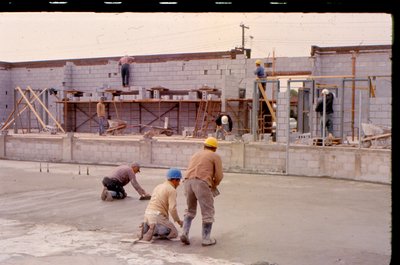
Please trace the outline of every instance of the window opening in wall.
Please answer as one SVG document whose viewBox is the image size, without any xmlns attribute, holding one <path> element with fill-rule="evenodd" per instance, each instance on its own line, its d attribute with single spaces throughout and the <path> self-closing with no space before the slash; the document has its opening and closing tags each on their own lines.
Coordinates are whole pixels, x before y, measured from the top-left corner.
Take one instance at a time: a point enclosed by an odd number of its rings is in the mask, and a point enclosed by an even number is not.
<svg viewBox="0 0 400 265">
<path fill-rule="evenodd" d="M 108 73 L 108 77 L 111 78 L 111 73 Z"/>
<path fill-rule="evenodd" d="M 229 75 L 233 74 L 232 73 L 230 68 L 229 71 Z"/>
<path fill-rule="evenodd" d="M 5 91 L 6 96 L 8 93 L 8 91 Z"/>
<path fill-rule="evenodd" d="M 207 75 L 208 74 L 208 70 L 204 70 L 204 75 Z"/>
</svg>

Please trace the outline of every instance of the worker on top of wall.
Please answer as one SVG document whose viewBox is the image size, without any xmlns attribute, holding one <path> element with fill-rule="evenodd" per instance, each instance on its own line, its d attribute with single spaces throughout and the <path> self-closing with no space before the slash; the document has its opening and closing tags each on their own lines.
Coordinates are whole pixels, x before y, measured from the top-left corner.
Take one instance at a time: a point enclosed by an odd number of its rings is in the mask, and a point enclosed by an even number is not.
<svg viewBox="0 0 400 265">
<path fill-rule="evenodd" d="M 221 157 L 215 153 L 218 147 L 218 142 L 216 138 L 212 137 L 208 137 L 204 142 L 203 149 L 197 152 L 192 156 L 187 169 L 184 184 L 184 190 L 186 198 L 187 206 L 185 213 L 183 225 L 183 232 L 180 238 L 183 244 L 190 245 L 189 232 L 192 221 L 196 215 L 197 211 L 197 202 L 199 203 L 202 217 L 202 246 L 208 246 L 216 244 L 216 240 L 210 237 L 215 212 L 214 205 L 214 197 L 219 194 L 217 187 L 223 178 L 223 174 Z"/>
<path fill-rule="evenodd" d="M 96 106 L 97 112 L 98 121 L 99 127 L 99 134 L 100 136 L 104 136 L 105 134 L 106 116 L 105 106 L 104 101 L 104 97 L 100 97 L 99 101 Z"/>
<path fill-rule="evenodd" d="M 134 62 L 135 58 L 127 55 L 126 55 L 120 59 L 118 64 L 121 66 L 121 70 L 120 68 L 122 79 L 122 83 L 123 87 L 127 87 L 129 86 L 130 68 L 130 64 Z"/>
<path fill-rule="evenodd" d="M 323 134 L 323 130 L 326 128 L 328 132 L 328 138 L 331 139 L 334 137 L 333 134 L 333 115 L 334 111 L 333 110 L 334 94 L 327 89 L 323 89 L 321 93 L 321 97 L 318 99 L 317 104 L 315 111 L 319 113 L 320 115 L 321 135 L 322 138 Z M 324 95 L 326 98 L 326 103 L 325 122 L 325 126 L 323 123 L 323 99 Z"/>
<path fill-rule="evenodd" d="M 229 135 L 232 131 L 233 123 L 231 118 L 228 114 L 222 113 L 216 118 L 215 122 L 216 124 L 216 138 L 218 139 L 225 140 L 226 135 Z"/>
<path fill-rule="evenodd" d="M 139 227 L 139 231 L 138 238 L 147 241 L 151 241 L 154 236 L 164 239 L 172 239 L 178 237 L 178 231 L 173 223 L 169 219 L 169 214 L 171 214 L 173 220 L 182 227 L 183 223 L 178 214 L 176 204 L 177 192 L 176 190 L 180 183 L 182 176 L 182 174 L 180 170 L 176 168 L 170 168 L 167 172 L 166 176 L 167 180 L 155 187 L 152 193 L 151 199 L 145 211 L 144 220 Z"/>
<path fill-rule="evenodd" d="M 139 184 L 136 179 L 136 173 L 140 172 L 140 166 L 138 162 L 134 162 L 129 165 L 121 165 L 114 169 L 109 177 L 103 177 L 102 183 L 104 187 L 101 195 L 101 199 L 105 201 L 111 201 L 114 199 L 123 199 L 128 196 L 123 187 L 130 182 L 135 189 L 140 195 L 140 200 L 149 200 L 151 197 Z"/>
<path fill-rule="evenodd" d="M 267 77 L 265 71 L 264 67 L 262 65 L 262 61 L 258 59 L 255 63 L 256 64 L 256 68 L 254 72 L 255 76 L 256 74 L 256 79 L 265 78 Z M 266 87 L 266 83 L 261 83 L 262 86 L 265 92 Z M 263 97 L 261 93 L 259 97 L 261 98 Z"/>
</svg>

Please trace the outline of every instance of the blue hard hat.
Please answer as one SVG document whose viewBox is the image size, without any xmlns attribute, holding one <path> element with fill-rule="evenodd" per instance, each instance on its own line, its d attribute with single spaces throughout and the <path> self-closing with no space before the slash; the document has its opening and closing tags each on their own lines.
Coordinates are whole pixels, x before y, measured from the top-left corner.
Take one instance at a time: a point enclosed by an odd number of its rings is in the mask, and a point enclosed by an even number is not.
<svg viewBox="0 0 400 265">
<path fill-rule="evenodd" d="M 182 177 L 181 171 L 179 169 L 175 168 L 170 168 L 167 173 L 167 179 L 170 180 L 175 179 L 179 179 L 179 181 Z"/>
</svg>

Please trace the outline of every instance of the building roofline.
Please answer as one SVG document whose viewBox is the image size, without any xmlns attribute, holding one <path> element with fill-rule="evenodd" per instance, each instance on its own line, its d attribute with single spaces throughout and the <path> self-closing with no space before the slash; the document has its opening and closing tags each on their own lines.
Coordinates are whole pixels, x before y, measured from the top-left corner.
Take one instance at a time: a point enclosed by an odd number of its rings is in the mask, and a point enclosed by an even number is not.
<svg viewBox="0 0 400 265">
<path fill-rule="evenodd" d="M 392 45 L 360 45 L 358 46 L 339 46 L 327 47 L 311 46 L 311 56 L 313 56 L 316 54 L 320 54 L 339 53 L 348 53 L 364 51 L 369 51 L 388 50 L 392 50 Z"/>
<path fill-rule="evenodd" d="M 146 55 L 130 55 L 135 58 L 135 62 L 140 63 L 152 63 L 156 62 L 179 61 L 201 60 L 208 59 L 235 59 L 238 54 L 245 54 L 242 50 L 237 49 L 233 49 L 229 51 L 209 52 L 190 53 L 172 54 Z M 79 59 L 62 59 L 58 60 L 36 61 L 16 62 L 12 63 L 4 62 L 0 62 L 0 64 L 7 64 L 9 67 L 14 68 L 25 67 L 30 68 L 53 67 L 61 67 L 65 66 L 67 62 L 71 62 L 75 64 L 80 66 L 95 65 L 99 65 L 108 64 L 109 61 L 118 61 L 122 56 L 114 57 L 81 58 Z"/>
</svg>

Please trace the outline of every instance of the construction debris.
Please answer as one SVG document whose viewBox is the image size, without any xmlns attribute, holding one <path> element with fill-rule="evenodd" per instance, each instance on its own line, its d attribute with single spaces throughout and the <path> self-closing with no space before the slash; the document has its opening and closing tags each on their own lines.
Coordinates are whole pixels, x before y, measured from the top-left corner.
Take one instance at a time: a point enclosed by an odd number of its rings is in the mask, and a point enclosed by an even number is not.
<svg viewBox="0 0 400 265">
<path fill-rule="evenodd" d="M 340 138 L 332 138 L 326 137 L 325 140 L 324 144 L 325 146 L 329 146 L 338 145 L 342 143 L 342 139 Z M 316 146 L 322 146 L 323 144 L 323 138 L 313 138 L 313 145 Z"/>
<path fill-rule="evenodd" d="M 361 143 L 362 147 L 367 148 L 373 147 L 374 148 L 391 148 L 391 128 L 382 126 L 378 126 L 370 123 L 361 123 L 364 134 L 364 136 L 361 140 Z"/>
<path fill-rule="evenodd" d="M 109 134 L 115 135 L 122 134 L 124 129 L 127 127 L 127 122 L 122 120 L 108 120 L 109 127 L 106 131 L 106 133 L 111 133 Z"/>
</svg>

